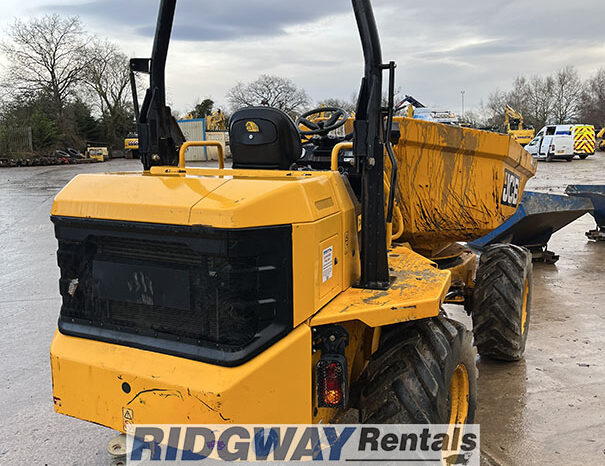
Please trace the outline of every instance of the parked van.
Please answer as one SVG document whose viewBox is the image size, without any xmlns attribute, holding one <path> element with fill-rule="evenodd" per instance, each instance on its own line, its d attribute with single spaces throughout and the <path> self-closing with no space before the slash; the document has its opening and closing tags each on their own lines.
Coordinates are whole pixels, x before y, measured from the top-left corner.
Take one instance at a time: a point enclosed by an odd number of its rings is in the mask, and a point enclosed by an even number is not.
<svg viewBox="0 0 605 466">
<path fill-rule="evenodd" d="M 550 125 L 545 127 L 538 133 L 537 137 L 552 135 L 571 136 L 573 139 L 573 149 L 574 155 L 578 155 L 581 159 L 585 159 L 590 155 L 594 155 L 596 148 L 596 139 L 595 128 L 591 125 L 577 124 L 575 125 Z"/>
<path fill-rule="evenodd" d="M 572 161 L 574 157 L 574 148 L 573 125 L 552 125 L 543 128 L 538 134 L 525 148 L 533 157 L 539 160 L 545 160 L 549 162 L 555 159 L 564 159 L 568 161 Z"/>
</svg>

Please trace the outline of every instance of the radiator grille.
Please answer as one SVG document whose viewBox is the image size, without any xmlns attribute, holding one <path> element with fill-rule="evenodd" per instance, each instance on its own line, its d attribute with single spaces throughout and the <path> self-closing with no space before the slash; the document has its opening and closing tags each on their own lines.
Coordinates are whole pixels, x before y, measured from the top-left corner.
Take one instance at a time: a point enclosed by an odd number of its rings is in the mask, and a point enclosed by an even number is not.
<svg viewBox="0 0 605 466">
<path fill-rule="evenodd" d="M 54 218 L 59 245 L 58 260 L 61 271 L 60 288 L 63 299 L 59 327 L 64 333 L 118 343 L 218 363 L 233 364 L 248 359 L 292 328 L 291 227 L 276 227 L 245 230 L 225 230 L 147 225 Z"/>
</svg>

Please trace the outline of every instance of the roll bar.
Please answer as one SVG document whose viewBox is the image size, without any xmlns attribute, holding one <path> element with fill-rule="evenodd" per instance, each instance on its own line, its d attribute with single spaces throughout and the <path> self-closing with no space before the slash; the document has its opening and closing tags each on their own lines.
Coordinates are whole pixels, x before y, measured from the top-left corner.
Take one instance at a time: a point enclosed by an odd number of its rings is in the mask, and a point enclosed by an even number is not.
<svg viewBox="0 0 605 466">
<path fill-rule="evenodd" d="M 353 6 L 364 54 L 365 70 L 358 101 L 354 126 L 354 156 L 357 169 L 361 173 L 362 199 L 361 260 L 361 279 L 358 286 L 362 288 L 385 289 L 389 287 L 389 272 L 388 268 L 386 220 L 384 213 L 384 161 L 385 145 L 390 143 L 385 133 L 382 103 L 383 70 L 394 67 L 394 63 L 383 66 L 380 40 L 372 6 L 370 0 L 352 0 Z M 391 130 L 390 125 L 387 129 L 389 135 Z M 393 190 L 396 183 L 391 185 Z M 392 121 L 392 107 L 390 113 Z"/>
<path fill-rule="evenodd" d="M 179 147 L 185 142 L 185 138 L 172 114 L 171 110 L 166 104 L 165 69 L 177 0 L 161 0 L 156 29 L 151 59 L 131 59 L 131 81 L 133 89 L 133 100 L 136 107 L 135 114 L 140 113 L 138 119 L 139 150 L 144 169 L 148 170 L 153 166 L 178 166 L 179 154 Z M 139 113 L 133 71 L 149 74 L 150 83 Z"/>
<path fill-rule="evenodd" d="M 395 63 L 383 64 L 380 40 L 372 7 L 371 0 L 351 0 L 358 27 L 364 54 L 365 70 L 358 101 L 354 129 L 354 145 L 353 150 L 357 171 L 361 176 L 362 193 L 361 276 L 359 287 L 384 289 L 389 287 L 386 223 L 392 216 L 397 165 L 390 142 L 393 111 L 394 77 Z M 161 0 L 151 59 L 131 59 L 131 81 L 139 138 L 139 149 L 145 170 L 155 166 L 177 166 L 179 162 L 179 149 L 186 141 L 166 102 L 165 75 L 166 63 L 177 0 Z M 391 160 L 392 178 L 386 219 L 384 211 L 384 160 L 385 148 Z M 139 112 L 135 76 L 136 72 L 149 74 L 149 87 Z M 387 108 L 382 108 L 383 73 L 386 69 L 390 71 L 389 104 Z M 385 129 L 385 115 L 388 123 Z"/>
</svg>

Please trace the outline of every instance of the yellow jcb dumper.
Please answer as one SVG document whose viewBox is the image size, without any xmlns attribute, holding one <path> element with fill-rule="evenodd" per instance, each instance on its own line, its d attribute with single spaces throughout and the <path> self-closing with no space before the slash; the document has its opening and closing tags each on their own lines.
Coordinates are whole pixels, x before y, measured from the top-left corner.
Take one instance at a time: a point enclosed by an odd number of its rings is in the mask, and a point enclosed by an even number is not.
<svg viewBox="0 0 605 466">
<path fill-rule="evenodd" d="M 150 87 L 137 120 L 143 172 L 79 175 L 57 195 L 51 212 L 59 244 L 61 312 L 51 351 L 55 411 L 123 431 L 132 423 L 154 424 L 189 423 L 292 424 L 336 421 L 346 409 L 356 408 L 363 423 L 474 423 L 477 399 L 474 335 L 444 313 L 444 302 L 464 304 L 475 320 L 475 342 L 481 355 L 506 360 L 521 359 L 528 331 L 531 299 L 531 259 L 526 249 L 505 245 L 490 247 L 482 256 L 477 272 L 476 256 L 455 242 L 477 238 L 497 227 L 515 213 L 527 179 L 535 173 L 536 163 L 511 137 L 393 116 L 395 63 L 384 64 L 370 0 L 352 0 L 364 50 L 365 68 L 350 142 L 328 134 L 347 123 L 347 112 L 336 108 L 320 126 L 308 114 L 303 122 L 304 147 L 298 127 L 283 111 L 265 107 L 240 109 L 230 120 L 233 169 L 186 168 L 184 155 L 188 147 L 213 143 L 186 143 L 165 101 L 164 72 L 176 0 L 162 0 L 152 59 L 133 60 L 133 68 L 150 73 Z M 381 106 L 384 70 L 389 72 L 389 109 Z"/>
</svg>

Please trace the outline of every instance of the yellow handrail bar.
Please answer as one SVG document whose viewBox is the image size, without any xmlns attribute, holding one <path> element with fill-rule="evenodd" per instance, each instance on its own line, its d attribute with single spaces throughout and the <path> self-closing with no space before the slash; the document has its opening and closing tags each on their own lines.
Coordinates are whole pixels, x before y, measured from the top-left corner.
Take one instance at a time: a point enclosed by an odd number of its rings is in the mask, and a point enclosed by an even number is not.
<svg viewBox="0 0 605 466">
<path fill-rule="evenodd" d="M 342 150 L 353 149 L 353 142 L 342 142 L 335 145 L 332 151 L 331 158 L 331 171 L 338 171 L 338 158 L 339 154 Z"/>
<path fill-rule="evenodd" d="M 215 147 L 218 149 L 219 165 L 219 169 L 224 169 L 224 151 L 222 143 L 218 141 L 189 141 L 182 144 L 179 153 L 179 169 L 186 169 L 186 162 L 185 158 L 186 152 L 190 147 Z"/>
</svg>

